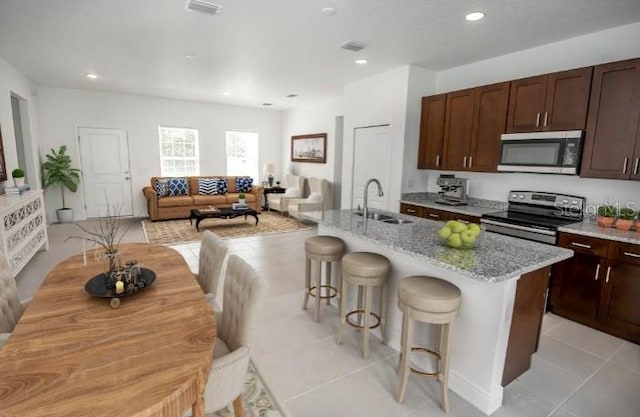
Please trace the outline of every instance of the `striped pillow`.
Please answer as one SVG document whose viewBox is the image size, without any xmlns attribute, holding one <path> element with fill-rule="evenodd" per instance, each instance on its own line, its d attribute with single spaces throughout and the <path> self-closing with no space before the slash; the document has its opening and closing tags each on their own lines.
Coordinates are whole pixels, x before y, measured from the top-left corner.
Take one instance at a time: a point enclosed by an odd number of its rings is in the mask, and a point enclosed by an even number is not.
<svg viewBox="0 0 640 417">
<path fill-rule="evenodd" d="M 202 195 L 214 195 L 218 194 L 218 178 L 200 178 L 198 181 L 198 186 L 199 188 L 198 193 Z"/>
</svg>

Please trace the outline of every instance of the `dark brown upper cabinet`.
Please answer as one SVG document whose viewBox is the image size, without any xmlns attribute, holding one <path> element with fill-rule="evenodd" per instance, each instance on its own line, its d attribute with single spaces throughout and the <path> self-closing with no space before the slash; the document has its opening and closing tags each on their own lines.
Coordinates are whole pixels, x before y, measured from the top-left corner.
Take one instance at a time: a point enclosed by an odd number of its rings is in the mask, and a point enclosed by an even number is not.
<svg viewBox="0 0 640 417">
<path fill-rule="evenodd" d="M 454 92 L 447 94 L 447 111 L 445 127 L 444 156 L 443 169 L 492 172 L 496 172 L 500 151 L 500 136 L 504 131 L 506 120 L 509 95 L 509 82 L 505 82 Z"/>
<path fill-rule="evenodd" d="M 636 59 L 600 65 L 595 67 L 582 163 L 580 175 L 584 177 L 619 179 L 640 179 L 640 133 L 639 129 L 640 109 L 640 59 Z"/>
<path fill-rule="evenodd" d="M 434 96 L 422 97 L 422 103 L 420 133 L 418 153 L 418 169 L 440 169 L 442 165 L 446 100 L 446 94 L 442 94 Z"/>
<path fill-rule="evenodd" d="M 588 67 L 512 81 L 506 130 L 509 133 L 562 130 L 581 130 L 585 129 L 593 67 Z"/>
</svg>

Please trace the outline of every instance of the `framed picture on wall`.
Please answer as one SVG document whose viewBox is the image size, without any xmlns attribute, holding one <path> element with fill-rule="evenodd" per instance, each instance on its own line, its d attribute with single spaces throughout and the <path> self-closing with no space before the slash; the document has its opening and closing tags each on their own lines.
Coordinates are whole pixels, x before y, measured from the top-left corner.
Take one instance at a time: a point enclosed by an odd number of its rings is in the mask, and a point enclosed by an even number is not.
<svg viewBox="0 0 640 417">
<path fill-rule="evenodd" d="M 321 133 L 319 134 L 313 134 L 292 136 L 291 147 L 291 161 L 296 162 L 326 163 L 326 145 L 327 133 Z"/>
<path fill-rule="evenodd" d="M 7 179 L 7 175 L 5 163 L 3 144 L 2 140 L 2 136 L 1 127 L 0 129 L 0 181 L 6 181 Z"/>
</svg>

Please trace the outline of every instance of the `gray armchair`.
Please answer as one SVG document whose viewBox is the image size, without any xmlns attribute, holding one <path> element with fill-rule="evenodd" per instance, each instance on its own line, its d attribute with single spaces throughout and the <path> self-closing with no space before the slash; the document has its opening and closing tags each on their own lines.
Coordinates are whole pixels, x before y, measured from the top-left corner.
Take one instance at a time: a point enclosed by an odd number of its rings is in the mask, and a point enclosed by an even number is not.
<svg viewBox="0 0 640 417">
<path fill-rule="evenodd" d="M 243 408 L 242 395 L 250 357 L 250 348 L 258 315 L 258 311 L 267 290 L 267 283 L 250 265 L 236 255 L 230 255 L 228 262 L 223 294 L 224 311 L 216 316 L 218 336 L 215 345 L 213 365 L 204 393 L 205 412 L 210 413 L 223 408 L 233 402 L 235 417 L 243 416 Z"/>
<path fill-rule="evenodd" d="M 304 197 L 304 184 L 306 179 L 305 177 L 288 174 L 286 177 L 286 189 L 284 194 L 268 194 L 267 199 L 270 212 L 273 209 L 277 210 L 283 214 L 288 210 L 288 200 L 295 198 L 300 198 Z"/>
<path fill-rule="evenodd" d="M 309 177 L 310 193 L 308 197 L 303 199 L 290 199 L 288 202 L 288 211 L 290 215 L 300 220 L 300 213 L 307 211 L 323 211 L 331 208 L 332 204 L 330 183 L 324 179 Z"/>
</svg>

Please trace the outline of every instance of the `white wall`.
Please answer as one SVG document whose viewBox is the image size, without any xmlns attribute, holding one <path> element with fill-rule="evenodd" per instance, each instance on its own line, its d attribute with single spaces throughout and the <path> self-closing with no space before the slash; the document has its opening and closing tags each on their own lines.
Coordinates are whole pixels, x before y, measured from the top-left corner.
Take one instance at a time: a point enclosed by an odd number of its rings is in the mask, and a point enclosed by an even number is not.
<svg viewBox="0 0 640 417">
<path fill-rule="evenodd" d="M 8 181 L 0 184 L 3 188 L 6 184 L 13 185 L 13 181 L 11 177 L 11 171 L 18 167 L 15 133 L 12 114 L 11 101 L 11 93 L 15 94 L 27 102 L 22 115 L 24 142 L 31 142 L 33 153 L 24 155 L 28 162 L 29 175 L 28 181 L 33 189 L 40 188 L 40 177 L 37 150 L 38 138 L 38 103 L 34 94 L 35 86 L 0 56 L 0 128 L 2 135 L 2 142 Z"/>
<path fill-rule="evenodd" d="M 66 144 L 75 166 L 79 166 L 80 162 L 76 137 L 78 127 L 122 128 L 128 131 L 133 197 L 134 216 L 147 216 L 146 201 L 142 194 L 142 187 L 149 185 L 150 177 L 160 175 L 160 164 L 158 130 L 158 125 L 199 128 L 200 172 L 204 175 L 224 175 L 226 171 L 226 160 L 224 148 L 226 130 L 241 130 L 259 133 L 259 143 L 260 167 L 266 162 L 279 161 L 282 155 L 281 128 L 281 113 L 277 111 L 235 106 L 155 98 L 151 97 L 59 88 L 39 87 L 38 91 L 40 112 L 40 125 L 42 134 L 41 151 L 44 156 L 51 149 Z M 79 192 L 66 197 L 67 205 L 74 209 L 75 218 L 84 218 L 83 196 Z M 55 219 L 55 210 L 61 206 L 60 193 L 49 191 L 45 197 L 49 220 Z"/>
<path fill-rule="evenodd" d="M 397 202 L 401 195 L 404 149 L 408 80 L 411 67 L 405 66 L 345 85 L 345 108 L 342 183 L 342 208 L 351 208 L 352 196 L 354 141 L 354 128 L 390 124 L 392 139 L 390 161 L 391 171 L 389 184 L 382 184 L 384 192 L 388 197 L 389 205 L 388 209 L 397 209 Z"/>
<path fill-rule="evenodd" d="M 282 151 L 279 159 L 275 161 L 279 171 L 276 175 L 276 179 L 283 180 L 285 174 L 290 173 L 307 177 L 315 177 L 327 179 L 334 186 L 340 186 L 341 178 L 335 178 L 336 151 L 342 152 L 342 143 L 336 144 L 336 139 L 340 139 L 336 134 L 336 117 L 344 115 L 344 97 L 337 97 L 331 99 L 318 101 L 308 105 L 298 107 L 284 112 L 282 120 Z M 308 134 L 327 133 L 327 155 L 326 164 L 291 162 L 291 136 Z"/>
<path fill-rule="evenodd" d="M 439 72 L 436 78 L 436 93 L 452 91 L 487 84 L 613 61 L 640 57 L 640 22 L 533 48 Z M 505 201 L 509 190 L 520 189 L 559 192 L 585 196 L 592 205 L 606 200 L 625 202 L 631 200 L 639 201 L 640 182 L 634 181 L 601 180 L 555 175 L 509 174 L 491 174 L 459 172 L 455 175 L 471 180 L 470 196 Z M 428 191 L 437 191 L 436 179 L 441 171 L 428 171 Z"/>
</svg>

